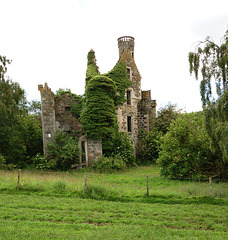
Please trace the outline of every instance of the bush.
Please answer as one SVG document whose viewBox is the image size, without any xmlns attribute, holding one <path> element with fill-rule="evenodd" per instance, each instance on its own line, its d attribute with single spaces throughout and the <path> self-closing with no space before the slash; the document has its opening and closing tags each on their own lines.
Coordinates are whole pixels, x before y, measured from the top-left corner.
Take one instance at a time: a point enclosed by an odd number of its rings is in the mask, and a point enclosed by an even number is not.
<svg viewBox="0 0 228 240">
<path fill-rule="evenodd" d="M 64 133 L 60 131 L 58 132 L 57 132 L 55 137 L 53 141 L 47 145 L 48 154 L 47 155 L 48 163 L 48 167 L 53 169 L 54 170 L 60 169 L 61 170 L 68 170 L 71 166 L 71 165 L 76 163 L 79 162 L 79 157 L 78 140 L 74 138 L 68 134 L 64 134 Z"/>
<path fill-rule="evenodd" d="M 2 154 L 0 152 L 0 169 L 4 169 L 6 165 L 5 163 L 6 161 Z"/>
<path fill-rule="evenodd" d="M 37 169 L 48 169 L 50 168 L 50 164 L 49 164 L 47 159 L 46 156 L 42 155 L 39 153 L 31 159 L 33 167 L 35 167 Z"/>
<path fill-rule="evenodd" d="M 97 172 L 104 173 L 108 173 L 112 172 L 116 170 L 124 170 L 122 169 L 126 168 L 126 164 L 121 157 L 117 155 L 112 157 L 105 157 L 103 154 L 98 160 L 93 162 L 92 167 L 93 170 Z"/>
<path fill-rule="evenodd" d="M 157 158 L 158 158 L 160 143 L 160 139 L 161 133 L 160 133 L 156 131 L 150 132 L 146 132 L 143 128 L 140 133 L 140 137 L 137 146 L 137 161 L 142 164 L 150 163 L 156 163 Z"/>
<path fill-rule="evenodd" d="M 211 171 L 215 170 L 215 155 L 214 157 L 210 150 L 210 145 L 209 138 L 205 129 L 204 124 L 204 119 L 202 114 L 197 113 L 193 113 L 187 114 L 187 113 L 178 117 L 170 126 L 169 132 L 162 138 L 161 150 L 159 154 L 158 162 L 161 168 L 161 175 L 166 176 L 177 178 L 193 177 L 199 174 L 211 175 Z"/>
</svg>

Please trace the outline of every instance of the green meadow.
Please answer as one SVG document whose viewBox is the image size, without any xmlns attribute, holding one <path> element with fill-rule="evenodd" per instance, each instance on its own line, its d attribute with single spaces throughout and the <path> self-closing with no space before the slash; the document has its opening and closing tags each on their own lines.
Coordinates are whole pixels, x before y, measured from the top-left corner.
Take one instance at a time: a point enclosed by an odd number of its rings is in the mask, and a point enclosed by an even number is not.
<svg viewBox="0 0 228 240">
<path fill-rule="evenodd" d="M 0 239 L 103 239 L 211 239 L 228 239 L 228 183 L 214 181 L 212 190 L 213 198 L 209 197 L 209 185 L 208 181 L 197 180 L 193 181 L 187 180 L 171 180 L 159 177 L 159 168 L 155 165 L 146 167 L 132 168 L 123 172 L 108 174 L 99 174 L 88 171 L 87 175 L 83 172 L 60 173 L 56 172 L 29 171 L 21 173 L 19 189 L 17 191 L 18 172 L 0 171 Z M 147 175 L 149 180 L 149 197 L 147 193 Z"/>
</svg>

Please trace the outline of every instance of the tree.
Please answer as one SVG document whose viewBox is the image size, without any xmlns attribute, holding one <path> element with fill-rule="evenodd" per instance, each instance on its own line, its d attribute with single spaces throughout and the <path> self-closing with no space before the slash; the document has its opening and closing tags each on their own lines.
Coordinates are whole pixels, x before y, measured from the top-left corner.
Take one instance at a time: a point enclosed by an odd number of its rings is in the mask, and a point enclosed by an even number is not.
<svg viewBox="0 0 228 240">
<path fill-rule="evenodd" d="M 184 113 L 171 123 L 170 128 L 166 135 L 162 139 L 161 150 L 159 154 L 158 162 L 161 168 L 161 175 L 168 176 L 176 178 L 180 178 L 193 177 L 201 174 L 210 176 L 212 172 L 216 172 L 216 162 L 214 161 L 214 157 L 210 150 L 209 143 L 209 137 L 204 126 L 204 117 L 202 113 Z"/>
<path fill-rule="evenodd" d="M 23 139 L 23 118 L 26 114 L 26 100 L 24 90 L 20 88 L 19 84 L 12 82 L 8 77 L 6 80 L 7 65 L 11 62 L 4 57 L 0 56 L 0 152 L 6 160 L 6 164 L 12 163 L 16 164 L 18 162 L 22 161 L 25 157 L 26 148 L 21 140 Z"/>
<path fill-rule="evenodd" d="M 210 137 L 211 147 L 211 151 L 215 154 L 217 159 L 220 159 L 218 168 L 228 170 L 228 144 L 227 146 L 228 138 L 228 109 L 227 105 L 228 85 L 228 28 L 222 40 L 221 45 L 215 44 L 211 38 L 207 37 L 204 42 L 199 42 L 197 46 L 198 47 L 195 52 L 190 52 L 189 54 L 190 74 L 195 73 L 195 78 L 198 79 L 198 73 L 199 69 L 201 70 L 202 78 L 200 86 L 201 92 L 201 98 L 203 106 L 205 118 L 205 124 L 208 134 Z M 216 97 L 213 93 L 212 82 L 215 82 L 216 88 Z"/>
<path fill-rule="evenodd" d="M 156 118 L 152 119 L 151 123 L 151 127 L 152 131 L 156 131 L 159 132 L 163 135 L 165 135 L 168 131 L 169 128 L 172 121 L 177 119 L 177 118 L 181 113 L 181 109 L 177 109 L 177 105 L 175 104 L 168 104 L 163 108 L 161 108 L 158 110 Z"/>
<path fill-rule="evenodd" d="M 18 83 L 12 81 L 7 77 L 5 75 L 7 71 L 7 64 L 10 64 L 10 61 L 5 57 L 0 56 L 0 155 L 4 157 L 6 164 L 13 164 L 19 167 L 25 166 L 27 160 L 33 156 L 42 149 L 42 136 L 41 129 L 40 110 L 38 110 L 40 107 L 40 103 L 33 101 L 29 106 L 26 99 L 24 90 L 20 86 Z M 29 113 L 30 110 L 33 113 Z"/>
<path fill-rule="evenodd" d="M 160 142 L 161 137 L 165 135 L 168 132 L 171 122 L 175 120 L 181 114 L 181 110 L 177 109 L 177 106 L 173 104 L 169 104 L 164 107 L 165 108 L 160 108 L 155 119 L 154 117 L 150 123 L 150 127 L 151 131 L 149 132 L 148 132 L 141 128 L 139 140 L 137 146 L 137 159 L 138 159 L 140 163 L 155 163 L 158 157 L 161 140 Z"/>
</svg>

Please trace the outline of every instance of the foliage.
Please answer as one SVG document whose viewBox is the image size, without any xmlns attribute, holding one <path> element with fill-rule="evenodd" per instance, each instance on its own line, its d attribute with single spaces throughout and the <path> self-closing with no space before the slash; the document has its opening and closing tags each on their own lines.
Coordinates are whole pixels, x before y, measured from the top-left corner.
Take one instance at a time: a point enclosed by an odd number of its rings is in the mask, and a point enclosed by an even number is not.
<svg viewBox="0 0 228 240">
<path fill-rule="evenodd" d="M 205 41 L 199 43 L 200 47 L 194 52 L 190 52 L 189 55 L 190 73 L 194 72 L 197 80 L 198 78 L 198 72 L 201 68 L 202 79 L 201 84 L 201 96 L 202 102 L 204 106 L 212 101 L 212 91 L 211 82 L 214 78 L 216 84 L 217 96 L 221 96 L 228 87 L 228 29 L 223 37 L 223 42 L 220 46 L 215 44 L 208 36 Z"/>
<path fill-rule="evenodd" d="M 126 101 L 125 96 L 125 90 L 132 84 L 131 81 L 128 80 L 127 75 L 126 67 L 126 63 L 122 62 L 117 62 L 117 63 L 111 71 L 105 74 L 102 75 L 108 77 L 114 81 L 116 85 L 118 94 L 115 97 L 115 105 L 121 105 Z"/>
<path fill-rule="evenodd" d="M 41 123 L 40 106 L 40 102 L 34 101 L 28 103 L 26 99 L 24 90 L 23 90 L 18 83 L 14 82 L 7 78 L 5 76 L 7 69 L 7 65 L 11 62 L 4 57 L 0 56 L 0 152 L 6 161 L 7 166 L 11 166 L 8 164 L 22 168 L 28 163 L 29 163 L 29 159 L 37 153 L 42 151 L 42 140 Z"/>
<path fill-rule="evenodd" d="M 55 170 L 59 169 L 60 170 L 68 170 L 71 166 L 73 164 L 79 161 L 79 157 L 78 140 L 67 134 L 62 133 L 64 132 L 58 131 L 60 132 L 57 132 L 55 137 L 53 141 L 47 145 L 48 154 L 47 155 L 48 163 L 48 167 Z"/>
<path fill-rule="evenodd" d="M 103 76 L 97 76 L 92 78 L 87 85 L 85 93 L 85 101 L 80 120 L 83 126 L 83 130 L 86 135 L 91 138 L 98 139 L 112 138 L 117 130 L 117 123 L 115 111 L 114 99 L 116 92 L 116 86 L 114 82 L 110 78 Z"/>
<path fill-rule="evenodd" d="M 168 131 L 171 123 L 173 121 L 181 114 L 181 110 L 177 109 L 177 106 L 173 104 L 169 104 L 164 107 L 165 108 L 160 108 L 158 112 L 156 117 L 151 119 L 150 126 L 150 132 L 145 131 L 144 129 L 140 129 L 139 138 L 139 140 L 137 146 L 137 159 L 139 164 L 155 163 L 158 157 L 161 141 L 161 137 L 165 135 Z"/>
<path fill-rule="evenodd" d="M 155 163 L 158 157 L 160 145 L 160 137 L 163 135 L 157 131 L 152 130 L 151 132 L 148 132 L 143 129 L 141 129 L 140 132 L 140 136 L 139 141 L 137 145 L 137 159 L 139 162 L 139 164 Z"/>
<path fill-rule="evenodd" d="M 97 172 L 104 173 L 110 173 L 116 170 L 124 170 L 122 169 L 126 168 L 126 164 L 123 159 L 122 159 L 120 155 L 116 155 L 111 157 L 107 157 L 103 155 L 98 159 L 99 160 L 94 161 L 92 165 L 92 169 Z"/>
<path fill-rule="evenodd" d="M 205 129 L 204 124 L 204 119 L 202 114 L 192 113 L 189 114 L 185 113 L 177 118 L 175 122 L 171 123 L 169 132 L 163 137 L 163 141 L 161 145 L 161 151 L 159 154 L 158 162 L 161 168 L 161 175 L 166 176 L 177 178 L 193 177 L 199 174 L 208 175 L 209 176 L 217 170 L 214 157 L 210 150 L 209 137 Z"/>
<path fill-rule="evenodd" d="M 60 89 L 56 91 L 55 97 L 60 98 L 65 95 L 66 95 L 72 98 L 69 100 L 69 104 L 71 108 L 71 112 L 75 117 L 79 119 L 81 114 L 82 108 L 83 108 L 84 98 L 83 96 L 72 93 L 70 89 L 66 89 L 66 90 L 60 88 Z"/>
<path fill-rule="evenodd" d="M 33 100 L 28 103 L 29 104 L 28 107 L 28 111 L 29 113 L 34 115 L 40 118 L 41 118 L 41 102 L 37 100 Z"/>
<path fill-rule="evenodd" d="M 46 169 L 50 168 L 48 160 L 46 157 L 47 156 L 42 155 L 39 153 L 37 153 L 32 159 L 31 157 L 32 166 L 37 169 Z"/>
<path fill-rule="evenodd" d="M 93 77 L 94 77 L 99 74 L 99 69 L 97 65 L 96 64 L 95 52 L 91 49 L 88 54 L 87 59 L 87 63 L 86 80 L 86 87 L 88 83 Z"/>
<path fill-rule="evenodd" d="M 157 111 L 157 115 L 156 118 L 153 118 L 150 124 L 151 130 L 151 131 L 155 131 L 160 133 L 163 135 L 165 135 L 168 131 L 169 128 L 172 121 L 177 119 L 177 118 L 181 113 L 181 109 L 177 109 L 177 105 L 175 104 L 167 104 L 165 107 L 161 108 Z"/>
<path fill-rule="evenodd" d="M 123 132 L 117 132 L 116 136 L 112 143 L 109 143 L 111 148 L 112 148 L 111 151 L 109 151 L 111 154 L 111 156 L 119 156 L 124 162 L 127 166 L 131 166 L 134 161 L 135 163 L 134 149 L 133 144 L 130 138 L 127 133 Z"/>
<path fill-rule="evenodd" d="M 34 114 L 29 114 L 23 118 L 23 142 L 26 147 L 26 151 L 25 153 L 28 160 L 26 163 L 29 164 L 31 163 L 29 159 L 33 157 L 38 153 L 42 153 L 43 149 L 42 132 L 42 128 L 40 120 L 41 119 L 36 117 L 38 116 Z"/>
<path fill-rule="evenodd" d="M 20 88 L 19 84 L 13 82 L 9 79 L 5 79 L 5 75 L 7 68 L 7 63 L 11 62 L 4 57 L 1 57 L 0 60 L 0 119 L 0 152 L 6 160 L 6 164 L 12 163 L 15 164 L 20 161 L 23 161 L 25 158 L 26 147 L 21 140 L 23 139 L 23 118 L 26 114 L 26 102 L 24 90 Z"/>
<path fill-rule="evenodd" d="M 197 80 L 198 78 L 198 72 L 200 68 L 202 74 L 201 87 L 201 97 L 204 109 L 205 119 L 205 124 L 207 132 L 210 137 L 211 143 L 211 149 L 215 155 L 219 158 L 223 160 L 222 165 L 227 167 L 228 163 L 228 155 L 227 157 L 228 147 L 227 143 L 228 141 L 228 110 L 227 106 L 228 84 L 228 29 L 223 38 L 223 42 L 219 45 L 215 44 L 209 37 L 204 41 L 199 43 L 198 46 L 199 46 L 194 53 L 190 51 L 189 55 L 190 73 L 194 72 Z M 213 95 L 212 83 L 214 81 L 216 86 L 217 100 Z"/>
</svg>

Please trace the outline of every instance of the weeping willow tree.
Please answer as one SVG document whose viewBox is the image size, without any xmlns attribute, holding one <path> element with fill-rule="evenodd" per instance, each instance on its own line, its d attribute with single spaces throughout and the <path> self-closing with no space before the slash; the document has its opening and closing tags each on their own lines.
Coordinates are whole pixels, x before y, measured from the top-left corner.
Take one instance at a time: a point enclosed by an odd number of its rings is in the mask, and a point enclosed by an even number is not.
<svg viewBox="0 0 228 240">
<path fill-rule="evenodd" d="M 201 97 L 205 118 L 205 126 L 210 137 L 211 149 L 212 153 L 216 156 L 215 162 L 217 163 L 216 168 L 208 169 L 216 175 L 227 175 L 228 159 L 228 28 L 225 34 L 221 41 L 220 45 L 216 44 L 209 36 L 205 40 L 198 43 L 195 52 L 190 52 L 189 56 L 190 74 L 194 73 L 197 80 L 199 77 L 199 70 L 201 70 L 201 78 L 200 89 Z M 213 91 L 213 82 L 217 91 Z"/>
</svg>

